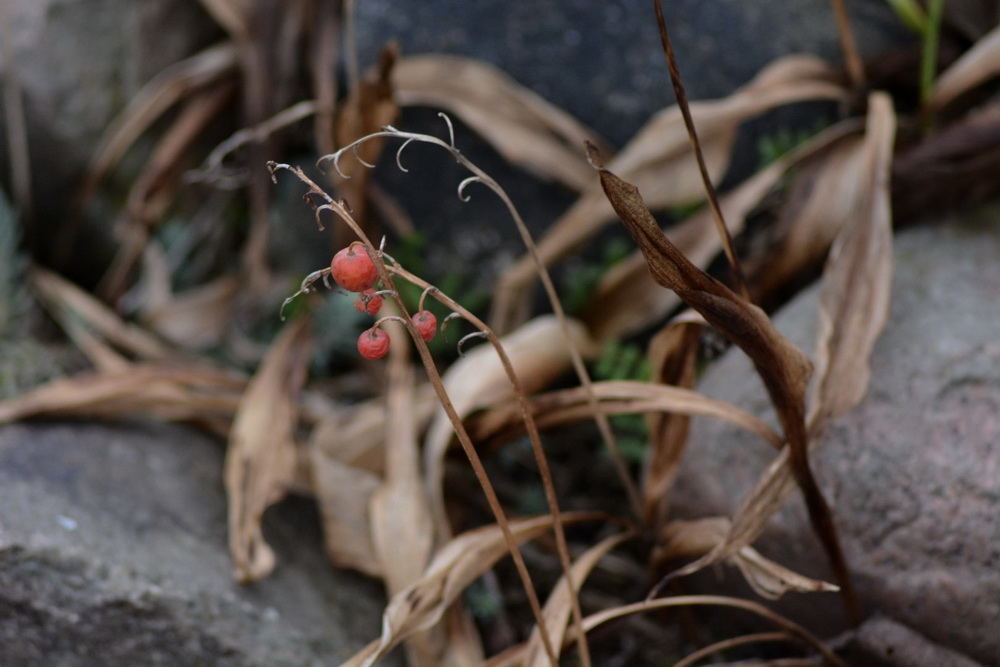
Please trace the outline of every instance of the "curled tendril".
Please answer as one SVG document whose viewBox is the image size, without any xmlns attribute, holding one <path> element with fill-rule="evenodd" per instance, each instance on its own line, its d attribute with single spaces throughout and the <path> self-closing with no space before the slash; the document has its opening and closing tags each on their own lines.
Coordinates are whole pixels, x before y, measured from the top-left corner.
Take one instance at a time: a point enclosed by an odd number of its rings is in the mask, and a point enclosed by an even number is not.
<svg viewBox="0 0 1000 667">
<path fill-rule="evenodd" d="M 371 169 L 374 169 L 376 165 L 366 162 L 360 155 L 358 151 L 362 144 L 359 142 L 357 142 L 352 145 L 352 151 L 354 154 L 356 159 L 363 165 Z"/>
<path fill-rule="evenodd" d="M 435 286 L 429 286 L 424 289 L 420 297 L 418 304 L 418 310 L 423 312 L 424 308 L 424 303 L 427 296 L 431 293 L 440 292 Z"/>
<path fill-rule="evenodd" d="M 468 202 L 471 197 L 464 194 L 464 191 L 467 186 L 473 183 L 482 182 L 481 176 L 470 176 L 462 181 L 458 186 L 457 191 L 459 199 L 464 202 Z"/>
<path fill-rule="evenodd" d="M 447 125 L 449 132 L 449 144 L 452 149 L 457 150 L 455 143 L 455 139 L 454 130 L 453 124 L 450 118 L 446 113 L 442 112 L 438 112 L 438 116 L 442 118 Z"/>
<path fill-rule="evenodd" d="M 324 284 L 327 288 L 332 289 L 328 281 L 329 276 L 331 269 L 327 267 L 325 268 L 308 274 L 303 280 L 298 291 L 294 294 L 283 301 L 279 311 L 279 316 L 282 321 L 286 320 L 283 314 L 285 307 L 299 296 L 303 294 L 307 294 L 314 291 L 313 284 L 318 280 L 322 279 Z"/>
<path fill-rule="evenodd" d="M 476 331 L 468 334 L 459 340 L 456 347 L 460 357 L 465 355 L 463 348 L 466 342 L 474 338 L 487 338 L 489 333 L 482 331 Z"/>
<path fill-rule="evenodd" d="M 404 142 L 397 151 L 396 156 L 396 160 L 397 166 L 401 171 L 405 173 L 409 173 L 409 170 L 404 167 L 401 162 L 401 156 L 404 149 L 411 143 L 416 139 L 411 137 Z"/>
<path fill-rule="evenodd" d="M 456 319 L 464 319 L 463 315 L 457 312 L 452 312 L 442 320 L 440 329 L 443 339 L 447 341 L 446 334 L 447 325 L 452 321 Z"/>
</svg>

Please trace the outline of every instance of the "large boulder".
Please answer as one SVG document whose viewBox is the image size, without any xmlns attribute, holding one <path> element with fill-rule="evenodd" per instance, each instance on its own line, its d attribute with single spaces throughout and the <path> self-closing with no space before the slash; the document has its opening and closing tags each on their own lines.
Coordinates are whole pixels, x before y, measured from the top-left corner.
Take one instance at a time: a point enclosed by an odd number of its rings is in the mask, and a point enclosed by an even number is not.
<svg viewBox="0 0 1000 667">
<path fill-rule="evenodd" d="M 185 428 L 147 423 L 129 425 L 67 424 L 17 424 L 0 428 L 0 660 L 4 667 L 120 665 L 159 665 L 294 666 L 338 664 L 378 634 L 383 598 L 380 585 L 353 573 L 332 570 L 323 554 L 316 512 L 307 500 L 278 507 L 266 516 L 265 531 L 280 560 L 274 575 L 249 587 L 235 584 L 227 551 L 226 503 L 221 480 L 222 446 L 210 438 Z"/>
<path fill-rule="evenodd" d="M 833 509 L 851 572 L 866 612 L 879 612 L 925 635 L 930 640 L 992 665 L 1000 654 L 1000 635 L 986 629 L 1000 627 L 1000 344 L 999 275 L 995 265 L 1000 254 L 999 212 L 995 207 L 974 216 L 958 217 L 900 233 L 894 243 L 896 265 L 890 320 L 875 348 L 869 392 L 859 407 L 832 424 L 821 440 L 812 466 Z M 731 514 L 775 454 L 765 443 L 746 433 L 706 419 L 695 419 L 685 460 L 672 497 L 679 517 Z M 795 495 L 776 517 L 756 546 L 779 562 L 807 574 L 830 579 L 825 557 L 811 531 L 801 496 Z M 763 416 L 771 416 L 764 388 L 743 354 L 733 350 L 704 376 L 699 390 Z M 812 288 L 776 316 L 777 327 L 807 351 L 814 348 L 818 291 Z M 794 618 L 809 619 L 821 632 L 834 633 L 842 623 L 837 595 L 792 595 L 782 608 Z"/>
</svg>

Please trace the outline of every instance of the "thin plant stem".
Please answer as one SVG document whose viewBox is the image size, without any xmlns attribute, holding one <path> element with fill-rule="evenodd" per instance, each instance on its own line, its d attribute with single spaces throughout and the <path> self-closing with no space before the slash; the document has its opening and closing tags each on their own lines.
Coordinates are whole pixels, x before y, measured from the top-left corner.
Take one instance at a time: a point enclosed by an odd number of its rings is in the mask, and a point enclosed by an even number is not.
<svg viewBox="0 0 1000 667">
<path fill-rule="evenodd" d="M 452 424 L 459 442 L 468 458 L 504 538 L 524 588 L 546 652 L 553 666 L 559 664 L 545 623 L 538 596 L 523 558 L 510 530 L 505 514 L 490 480 L 467 431 L 448 394 L 429 350 L 393 283 L 392 278 L 376 247 L 353 218 L 345 205 L 335 200 L 307 176 L 299 167 L 269 162 L 268 167 L 272 174 L 281 169 L 290 171 L 309 187 L 308 195 L 313 195 L 325 202 L 314 210 L 318 223 L 322 225 L 320 217 L 323 210 L 331 211 L 347 224 L 367 248 L 385 289 L 392 290 L 391 297 L 402 315 L 402 322 L 412 339 L 441 405 Z"/>
<path fill-rule="evenodd" d="M 748 600 L 723 596 L 699 595 L 688 595 L 657 598 L 605 610 L 587 617 L 584 621 L 585 630 L 589 632 L 606 622 L 627 615 L 665 608 L 687 606 L 721 606 L 742 609 L 758 615 L 800 639 L 815 649 L 834 667 L 847 667 L 846 663 L 835 654 L 817 637 L 800 625 L 772 611 L 761 604 Z"/>
<path fill-rule="evenodd" d="M 737 290 L 746 301 L 750 301 L 749 289 L 739 261 L 736 255 L 731 236 L 725 222 L 714 186 L 711 180 L 691 113 L 686 94 L 667 29 L 660 0 L 653 0 L 660 35 L 677 104 L 681 112 L 696 158 L 702 180 L 706 191 L 708 203 L 722 243 L 724 253 L 730 265 Z"/>
<path fill-rule="evenodd" d="M 786 642 L 796 640 L 793 636 L 786 632 L 764 632 L 745 635 L 716 642 L 695 651 L 676 663 L 672 667 L 692 667 L 696 662 L 714 654 L 719 653 L 728 649 L 749 644 L 768 642 Z"/>
<path fill-rule="evenodd" d="M 864 69 L 851 28 L 844 0 L 831 0 L 839 37 L 844 55 L 846 67 L 852 88 L 856 91 L 862 90 L 865 85 L 865 78 Z"/>
<path fill-rule="evenodd" d="M 391 270 L 418 287 L 424 287 L 424 296 L 430 295 L 448 308 L 460 315 L 481 332 L 495 349 L 514 390 L 539 471 L 547 501 L 552 515 L 558 553 L 562 567 L 571 591 L 576 591 L 571 575 L 572 567 L 551 473 L 541 442 L 540 434 L 524 389 L 498 336 L 488 325 L 459 303 L 438 290 L 434 289 L 424 280 L 400 267 L 392 267 Z M 577 595 L 571 594 L 574 627 L 580 639 L 578 648 L 582 665 L 589 666 L 591 662 L 586 636 L 582 627 L 582 613 Z"/>
</svg>

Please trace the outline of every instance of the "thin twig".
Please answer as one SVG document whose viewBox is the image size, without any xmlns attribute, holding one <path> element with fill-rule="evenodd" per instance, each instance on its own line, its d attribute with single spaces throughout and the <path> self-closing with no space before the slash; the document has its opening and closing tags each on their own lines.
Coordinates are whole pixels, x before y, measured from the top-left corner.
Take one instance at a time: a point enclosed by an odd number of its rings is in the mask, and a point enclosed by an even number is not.
<svg viewBox="0 0 1000 667">
<path fill-rule="evenodd" d="M 745 300 L 750 301 L 750 296 L 745 277 L 735 252 L 732 240 L 724 219 L 714 186 L 711 180 L 697 134 L 666 25 L 660 0 L 654 0 L 654 6 L 662 44 L 677 104 L 680 110 L 688 132 L 706 191 L 708 202 L 722 242 L 723 250 L 730 265 L 737 290 Z"/>
<path fill-rule="evenodd" d="M 734 647 L 755 643 L 772 642 L 783 642 L 794 641 L 795 637 L 786 632 L 764 632 L 745 635 L 716 642 L 695 651 L 676 663 L 672 667 L 691 667 L 698 661 L 712 655 Z"/>
</svg>

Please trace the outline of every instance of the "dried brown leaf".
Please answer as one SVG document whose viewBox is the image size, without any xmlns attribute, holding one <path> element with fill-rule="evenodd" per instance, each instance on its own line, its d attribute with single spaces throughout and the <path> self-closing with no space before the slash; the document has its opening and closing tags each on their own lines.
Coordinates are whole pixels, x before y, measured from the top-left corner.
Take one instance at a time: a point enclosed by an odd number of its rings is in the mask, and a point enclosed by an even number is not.
<svg viewBox="0 0 1000 667">
<path fill-rule="evenodd" d="M 223 276 L 216 280 L 171 297 L 168 301 L 152 308 L 144 308 L 142 318 L 144 324 L 164 338 L 187 350 L 202 350 L 216 345 L 222 340 L 232 321 L 231 317 L 233 305 L 240 288 L 240 280 L 235 276 Z"/>
<path fill-rule="evenodd" d="M 261 366 L 250 382 L 242 399 L 231 430 L 225 464 L 225 484 L 229 500 L 230 551 L 234 561 L 235 576 L 241 583 L 256 580 L 268 575 L 276 563 L 273 552 L 263 539 L 260 522 L 266 508 L 282 498 L 295 473 L 296 455 L 294 438 L 298 410 L 297 397 L 306 379 L 311 347 L 311 335 L 307 318 L 301 318 L 287 325 L 272 345 Z"/>
<path fill-rule="evenodd" d="M 844 100 L 846 90 L 830 81 L 831 69 L 814 58 L 795 56 L 778 60 L 727 99 L 691 104 L 710 178 L 717 183 L 728 166 L 733 142 L 740 124 L 766 110 L 783 104 L 810 99 Z M 650 207 L 665 208 L 704 200 L 704 187 L 680 111 L 675 105 L 653 117 L 608 165 L 609 169 L 648 193 Z M 593 184 L 582 196 L 548 231 L 538 244 L 539 256 L 546 265 L 550 265 L 578 247 L 614 219 L 615 212 L 599 188 Z M 523 291 L 535 280 L 535 267 L 530 258 L 524 257 L 504 272 L 499 281 L 491 319 L 501 331 L 517 319 L 518 304 L 525 302 Z"/>
<path fill-rule="evenodd" d="M 229 419 L 233 414 L 245 381 L 230 374 L 192 366 L 171 365 L 141 365 L 137 364 L 102 373 L 87 373 L 54 381 L 0 403 L 0 424 L 34 417 L 83 416 L 109 418 L 123 418 L 143 414 L 166 420 Z"/>
<path fill-rule="evenodd" d="M 451 540 L 438 551 L 421 579 L 406 588 L 391 599 L 384 613 L 382 634 L 378 649 L 358 663 L 351 661 L 345 664 L 358 664 L 369 667 L 399 643 L 415 633 L 432 627 L 441 619 L 445 611 L 467 586 L 509 552 L 503 533 L 498 526 L 492 525 L 467 532 Z M 553 522 L 549 516 L 509 521 L 509 528 L 515 542 L 520 544 L 537 537 L 552 529 Z M 574 522 L 597 518 L 593 514 L 563 513 L 563 522 Z"/>
<path fill-rule="evenodd" d="M 962 94 L 1000 73 L 1000 25 L 980 39 L 954 63 L 937 78 L 930 99 L 930 107 L 940 108 L 946 105 Z"/>
<path fill-rule="evenodd" d="M 892 220 L 889 183 L 896 123 L 891 100 L 883 93 L 871 97 L 865 146 L 866 162 L 858 178 L 869 184 L 864 196 L 858 201 L 852 221 L 837 238 L 824 271 L 816 359 L 816 383 L 810 406 L 810 429 L 816 434 L 831 420 L 837 418 L 858 404 L 866 393 L 870 376 L 870 362 L 875 343 L 888 317 L 892 275 Z"/>
<path fill-rule="evenodd" d="M 805 392 L 813 367 L 807 356 L 779 332 L 761 309 L 745 301 L 721 283 L 690 262 L 663 234 L 635 186 L 623 181 L 601 165 L 599 156 L 592 152 L 592 161 L 599 170 L 602 185 L 617 214 L 644 254 L 652 277 L 660 284 L 675 291 L 680 298 L 704 317 L 707 322 L 741 348 L 752 360 L 768 391 L 788 440 L 805 444 L 806 438 L 804 416 Z"/>
<path fill-rule="evenodd" d="M 746 546 L 727 558 L 726 562 L 737 567 L 757 594 L 766 599 L 776 600 L 789 591 L 801 592 L 830 592 L 840 590 L 835 585 L 803 576 L 764 557 L 752 547 Z M 726 517 L 711 517 L 689 521 L 677 520 L 669 522 L 659 534 L 659 545 L 653 555 L 654 562 L 662 562 L 668 559 L 682 557 L 698 557 L 710 552 L 726 540 L 732 523 Z"/>
<path fill-rule="evenodd" d="M 382 577 L 383 569 L 373 544 L 370 508 L 374 495 L 382 484 L 382 480 L 370 472 L 349 466 L 328 456 L 316 449 L 311 449 L 310 456 L 313 486 L 322 522 L 325 551 L 332 563 L 338 567 L 354 569 L 374 577 Z"/>
<path fill-rule="evenodd" d="M 582 191 L 592 184 L 594 176 L 577 148 L 586 140 L 594 141 L 596 135 L 563 110 L 549 103 L 496 68 L 484 62 L 458 56 L 436 54 L 407 57 L 400 61 L 393 78 L 399 102 L 404 106 L 419 105 L 440 108 L 458 117 L 509 161 L 528 170 L 539 177 L 555 180 L 572 189 Z"/>
</svg>

